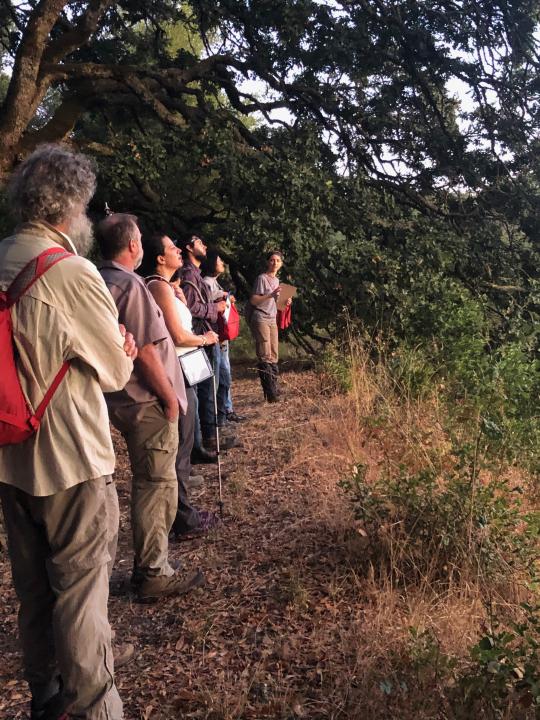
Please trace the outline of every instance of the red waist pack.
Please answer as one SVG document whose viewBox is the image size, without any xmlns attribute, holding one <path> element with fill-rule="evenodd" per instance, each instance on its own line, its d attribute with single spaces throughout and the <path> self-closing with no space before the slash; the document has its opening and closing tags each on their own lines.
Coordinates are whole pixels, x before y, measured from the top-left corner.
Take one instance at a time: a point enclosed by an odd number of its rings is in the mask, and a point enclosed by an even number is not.
<svg viewBox="0 0 540 720">
<path fill-rule="evenodd" d="M 234 303 L 231 303 L 229 310 L 228 318 L 226 319 L 221 313 L 218 317 L 218 333 L 220 342 L 230 341 L 235 339 L 238 337 L 240 330 L 240 317 Z"/>
<path fill-rule="evenodd" d="M 276 322 L 279 330 L 283 330 L 289 327 L 292 321 L 292 314 L 291 305 L 287 305 L 283 310 L 277 310 Z"/>
</svg>

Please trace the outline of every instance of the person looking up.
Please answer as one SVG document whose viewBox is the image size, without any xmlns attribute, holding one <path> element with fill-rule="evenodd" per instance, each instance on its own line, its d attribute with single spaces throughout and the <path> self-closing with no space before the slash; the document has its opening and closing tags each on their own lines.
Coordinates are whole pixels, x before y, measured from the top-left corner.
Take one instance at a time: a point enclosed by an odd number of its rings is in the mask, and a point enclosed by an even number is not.
<svg viewBox="0 0 540 720">
<path fill-rule="evenodd" d="M 176 353 L 179 358 L 191 350 L 214 345 L 218 340 L 217 334 L 210 329 L 202 335 L 195 335 L 192 331 L 192 318 L 181 289 L 175 289 L 170 282 L 172 277 L 183 265 L 182 253 L 170 237 L 162 233 L 157 233 L 143 240 L 144 260 L 138 272 L 146 278 L 147 286 L 163 314 L 164 321 L 175 346 Z M 186 385 L 187 407 L 186 414 L 180 417 L 179 432 L 180 439 L 176 459 L 176 473 L 178 484 L 178 505 L 172 531 L 176 539 L 184 540 L 203 534 L 218 523 L 214 513 L 196 510 L 189 502 L 188 494 L 191 466 L 190 458 L 193 445 L 196 410 L 196 388 Z"/>
<path fill-rule="evenodd" d="M 121 720 L 125 715 L 114 681 L 114 666 L 107 610 L 110 565 L 114 560 L 119 517 L 118 500 L 112 476 L 115 460 L 103 392 L 121 391 L 130 378 L 137 351 L 132 336 L 119 327 L 116 306 L 95 266 L 83 257 L 92 246 L 92 227 L 85 211 L 95 189 L 95 175 L 90 159 L 58 145 L 42 145 L 20 164 L 9 184 L 10 205 L 21 222 L 14 234 L 0 242 L 0 290 L 6 291 L 18 274 L 45 251 L 67 251 L 65 258 L 51 266 L 11 308 L 18 373 L 24 393 L 32 409 L 40 404 L 65 360 L 70 364 L 34 435 L 25 441 L 0 447 L 0 497 L 3 509 L 14 585 L 20 603 L 19 626 L 25 676 L 31 691 L 31 720 L 72 718 L 88 720 Z"/>
<path fill-rule="evenodd" d="M 218 416 L 218 426 L 223 427 L 232 422 L 243 422 L 246 418 L 234 412 L 231 389 L 232 379 L 228 341 L 220 342 L 219 367 L 219 382 L 217 394 Z M 225 296 L 227 303 L 235 302 L 234 296 L 228 295 L 218 282 L 218 278 L 225 270 L 225 264 L 216 250 L 208 250 L 206 258 L 201 265 L 203 280 L 209 289 L 211 297 L 214 301 Z"/>
<path fill-rule="evenodd" d="M 121 320 L 133 334 L 139 347 L 139 352 L 129 381 L 123 391 L 106 395 L 111 422 L 122 434 L 126 442 L 132 470 L 131 520 L 134 552 L 132 583 L 140 600 L 148 602 L 172 595 L 179 595 L 203 584 L 205 580 L 201 571 L 182 575 L 168 560 L 168 536 L 176 516 L 178 504 L 178 488 L 175 465 L 178 448 L 178 414 L 187 412 L 186 392 L 175 349 L 162 315 L 144 281 L 134 271 L 141 264 L 143 257 L 141 234 L 134 215 L 116 213 L 110 215 L 99 223 L 97 230 L 98 245 L 103 259 L 100 271 L 116 303 Z"/>
<path fill-rule="evenodd" d="M 226 294 L 222 293 L 221 297 L 213 301 L 207 286 L 203 281 L 200 267 L 207 254 L 207 245 L 197 236 L 193 235 L 181 242 L 184 266 L 180 274 L 182 288 L 193 319 L 194 333 L 199 334 L 209 329 L 217 332 L 217 326 L 218 314 L 224 312 L 226 308 Z M 197 389 L 199 408 L 199 415 L 204 449 L 216 450 L 216 430 L 215 419 L 217 411 L 214 406 L 214 394 L 213 383 L 216 382 L 216 393 L 219 389 L 220 345 L 217 343 L 205 349 L 212 365 L 214 372 L 214 380 L 211 378 L 198 384 Z M 220 447 L 225 450 L 235 445 L 235 440 L 234 436 L 220 440 Z"/>
</svg>

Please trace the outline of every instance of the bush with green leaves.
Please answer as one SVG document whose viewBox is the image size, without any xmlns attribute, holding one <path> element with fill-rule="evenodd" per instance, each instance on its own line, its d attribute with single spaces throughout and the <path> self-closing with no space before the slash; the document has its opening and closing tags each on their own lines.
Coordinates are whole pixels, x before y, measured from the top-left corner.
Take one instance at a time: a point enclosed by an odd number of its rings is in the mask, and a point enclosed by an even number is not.
<svg viewBox="0 0 540 720">
<path fill-rule="evenodd" d="M 342 394 L 350 392 L 352 388 L 352 375 L 353 369 L 350 354 L 342 349 L 335 341 L 326 345 L 318 356 L 316 367 L 321 379 L 321 387 L 324 392 L 336 392 Z"/>
<path fill-rule="evenodd" d="M 492 630 L 485 633 L 471 649 L 471 664 L 462 674 L 456 686 L 455 698 L 453 704 L 455 717 L 460 720 L 466 720 L 474 715 L 491 720 L 502 720 L 508 718 L 523 720 L 537 718 L 540 714 L 540 606 L 522 605 L 526 615 L 521 622 L 513 622 L 503 628 L 494 620 Z"/>
<path fill-rule="evenodd" d="M 430 468 L 413 474 L 403 469 L 397 477 L 381 477 L 373 483 L 365 480 L 365 466 L 356 466 L 351 478 L 342 483 L 350 495 L 357 518 L 370 541 L 363 560 L 370 562 L 379 575 L 392 577 L 393 582 L 402 585 L 424 581 L 445 586 L 454 580 L 475 578 L 481 583 L 508 578 L 509 571 L 530 569 L 536 557 L 535 540 L 539 518 L 523 512 L 520 493 L 503 481 L 483 483 L 471 467 L 457 465 L 442 477 Z"/>
</svg>

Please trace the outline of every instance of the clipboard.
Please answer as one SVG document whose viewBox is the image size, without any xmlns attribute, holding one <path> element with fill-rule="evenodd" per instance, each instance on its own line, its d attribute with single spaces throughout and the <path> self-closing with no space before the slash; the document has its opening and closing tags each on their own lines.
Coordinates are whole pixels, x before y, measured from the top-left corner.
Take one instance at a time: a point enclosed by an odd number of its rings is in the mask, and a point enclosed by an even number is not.
<svg viewBox="0 0 540 720">
<path fill-rule="evenodd" d="M 297 295 L 297 288 L 289 284 L 284 283 L 280 283 L 279 287 L 280 289 L 280 293 L 276 303 L 278 310 L 283 310 L 286 308 L 288 299 L 291 299 Z"/>
<path fill-rule="evenodd" d="M 178 357 L 183 371 L 186 383 L 191 387 L 214 376 L 213 370 L 206 352 L 199 347 Z"/>
</svg>

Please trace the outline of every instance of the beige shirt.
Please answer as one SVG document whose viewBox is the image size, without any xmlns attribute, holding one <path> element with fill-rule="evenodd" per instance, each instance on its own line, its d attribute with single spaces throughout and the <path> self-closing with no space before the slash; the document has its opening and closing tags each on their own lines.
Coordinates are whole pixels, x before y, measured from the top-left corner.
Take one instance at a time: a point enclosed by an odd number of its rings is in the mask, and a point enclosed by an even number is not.
<svg viewBox="0 0 540 720">
<path fill-rule="evenodd" d="M 96 268 L 86 259 L 75 255 L 60 261 L 50 269 L 21 297 L 12 310 L 13 336 L 19 356 L 18 370 L 22 388 L 31 407 L 35 411 L 65 359 L 72 360 L 71 366 L 48 406 L 36 435 L 21 444 L 0 447 L 0 482 L 15 486 L 33 496 L 47 496 L 67 489 L 86 480 L 112 474 L 115 462 L 107 411 L 103 393 L 121 389 L 129 379 L 134 363 L 125 355 L 115 304 Z M 60 245 L 72 251 L 66 237 L 46 223 L 28 223 L 16 229 L 16 234 L 0 242 L 0 289 L 5 290 L 23 267 L 43 250 Z"/>
</svg>

